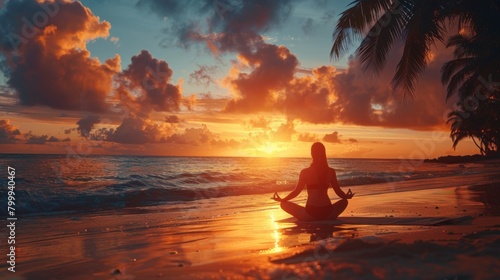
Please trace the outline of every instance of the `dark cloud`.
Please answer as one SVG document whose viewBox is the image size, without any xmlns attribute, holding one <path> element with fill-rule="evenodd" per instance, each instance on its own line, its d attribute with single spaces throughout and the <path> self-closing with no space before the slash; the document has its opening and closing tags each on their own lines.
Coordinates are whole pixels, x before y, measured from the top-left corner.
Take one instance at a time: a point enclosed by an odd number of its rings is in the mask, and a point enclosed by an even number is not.
<svg viewBox="0 0 500 280">
<path fill-rule="evenodd" d="M 62 138 L 58 138 L 54 136 L 42 135 L 34 135 L 31 131 L 27 133 L 24 136 L 26 140 L 26 144 L 30 144 L 43 145 L 47 143 L 67 142 L 68 142 L 72 141 L 68 137 L 63 139 Z"/>
<path fill-rule="evenodd" d="M 158 143 L 166 142 L 167 138 L 171 133 L 172 128 L 165 123 L 159 124 L 147 119 L 135 116 L 129 116 L 123 120 L 123 122 L 115 129 L 102 129 L 97 131 L 94 135 L 94 139 L 102 139 L 107 141 L 125 144 L 135 144 Z"/>
<path fill-rule="evenodd" d="M 171 84 L 170 82 L 173 72 L 169 67 L 167 62 L 153 58 L 151 54 L 146 50 L 142 50 L 140 54 L 136 55 L 131 58 L 131 62 L 120 76 L 122 84 L 118 90 L 121 99 L 125 104 L 129 104 L 134 110 L 146 113 L 151 111 L 170 112 L 179 110 L 182 98 L 180 86 Z"/>
<path fill-rule="evenodd" d="M 4 67 L 3 71 L 7 78 L 7 84 L 18 92 L 20 104 L 28 106 L 43 105 L 60 109 L 102 112 L 109 108 L 105 100 L 112 89 L 112 76 L 119 71 L 120 58 L 117 56 L 102 63 L 91 57 L 86 48 L 87 42 L 99 38 L 104 38 L 109 35 L 110 23 L 101 20 L 79 2 L 73 2 L 57 1 L 41 4 L 34 0 L 8 1 L 0 13 L 0 52 L 3 59 Z"/>
<path fill-rule="evenodd" d="M 175 124 L 180 123 L 180 118 L 178 116 L 174 115 L 170 115 L 165 117 L 165 121 L 166 123 Z"/>
<path fill-rule="evenodd" d="M 353 138 L 349 138 L 348 141 L 352 143 L 358 143 L 358 140 Z"/>
<path fill-rule="evenodd" d="M 224 52 L 233 52 L 246 53 L 263 43 L 263 39 L 258 33 L 268 31 L 271 27 L 281 25 L 291 14 L 295 1 L 285 0 L 268 1 L 264 0 L 247 1 L 241 0 L 236 1 L 208 0 L 197 1 L 193 0 L 184 1 L 180 5 L 178 1 L 146 0 L 137 1 L 137 6 L 145 8 L 166 20 L 168 27 L 164 30 L 170 35 L 174 35 L 177 40 L 174 45 L 187 47 L 194 42 L 204 43 L 213 53 Z"/>
<path fill-rule="evenodd" d="M 326 134 L 323 138 L 322 140 L 329 143 L 335 143 L 339 144 L 342 143 L 340 139 L 340 136 L 336 130 L 335 132 L 334 132 L 330 134 Z"/>
<path fill-rule="evenodd" d="M 92 115 L 88 115 L 77 122 L 78 127 L 77 130 L 80 134 L 81 136 L 88 137 L 91 131 L 94 127 L 97 124 L 101 121 L 99 117 L 100 116 Z"/>
<path fill-rule="evenodd" d="M 21 134 L 21 132 L 12 125 L 9 120 L 5 120 L 3 119 L 1 120 L 0 121 L 0 144 L 7 144 L 14 143 L 19 139 L 15 138 Z"/>
</svg>

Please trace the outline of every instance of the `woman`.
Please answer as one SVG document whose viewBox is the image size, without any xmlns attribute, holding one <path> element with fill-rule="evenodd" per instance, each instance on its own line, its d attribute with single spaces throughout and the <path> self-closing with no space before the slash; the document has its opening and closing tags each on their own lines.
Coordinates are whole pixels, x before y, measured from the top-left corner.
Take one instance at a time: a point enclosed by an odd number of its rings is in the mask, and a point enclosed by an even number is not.
<svg viewBox="0 0 500 280">
<path fill-rule="evenodd" d="M 275 192 L 273 199 L 281 203 L 281 208 L 285 211 L 301 221 L 310 221 L 336 219 L 346 208 L 348 204 L 347 199 L 351 199 L 354 195 L 350 189 L 346 194 L 341 190 L 337 180 L 336 174 L 334 169 L 329 167 L 327 162 L 325 146 L 321 142 L 317 142 L 312 145 L 311 150 L 312 162 L 310 167 L 303 169 L 300 174 L 298 183 L 295 189 L 283 199 Z M 305 208 L 294 203 L 289 201 L 301 193 L 305 185 L 306 186 L 308 195 Z M 330 185 L 332 185 L 334 192 L 342 199 L 332 205 L 327 192 Z"/>
</svg>

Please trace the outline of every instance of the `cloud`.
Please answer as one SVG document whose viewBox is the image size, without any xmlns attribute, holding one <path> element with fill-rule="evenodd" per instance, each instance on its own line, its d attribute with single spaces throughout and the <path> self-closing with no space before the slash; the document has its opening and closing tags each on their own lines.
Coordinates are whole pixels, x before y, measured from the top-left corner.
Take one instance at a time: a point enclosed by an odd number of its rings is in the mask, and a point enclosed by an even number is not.
<svg viewBox="0 0 500 280">
<path fill-rule="evenodd" d="M 100 112 L 107 110 L 106 98 L 112 90 L 112 83 L 113 75 L 119 71 L 120 59 L 118 55 L 102 63 L 96 58 L 92 58 L 86 48 L 87 42 L 93 40 L 109 36 L 110 23 L 101 20 L 79 2 L 75 1 L 56 1 L 45 3 L 40 3 L 34 0 L 8 1 L 0 14 L 0 53 L 4 61 L 4 73 L 7 79 L 7 84 L 17 91 L 20 103 L 25 106 L 44 105 L 52 108 L 72 110 L 82 110 Z"/>
<path fill-rule="evenodd" d="M 182 98 L 181 89 L 179 85 L 175 85 L 170 82 L 173 72 L 169 67 L 167 62 L 153 58 L 151 54 L 146 50 L 142 50 L 139 54 L 132 57 L 131 62 L 128 66 L 120 75 L 121 84 L 118 90 L 119 95 L 123 103 L 129 104 L 134 111 L 139 112 L 148 113 L 152 111 L 166 112 L 179 111 Z"/>
<path fill-rule="evenodd" d="M 53 136 L 45 135 L 34 135 L 31 131 L 23 134 L 20 130 L 15 128 L 10 122 L 10 121 L 6 119 L 2 119 L 0 122 L 0 144 L 12 144 L 16 143 L 33 144 L 41 144 L 61 142 L 71 142 L 70 138 L 64 138 L 64 139 Z M 24 138 L 26 141 L 22 141 L 20 137 Z"/>
<path fill-rule="evenodd" d="M 445 114 L 453 107 L 446 104 L 444 90 L 439 79 L 441 64 L 449 58 L 449 51 L 442 49 L 433 50 L 434 60 L 429 65 L 416 89 L 415 97 L 404 102 L 395 95 L 390 86 L 393 71 L 398 60 L 390 56 L 387 67 L 377 76 L 368 76 L 357 58 L 350 59 L 348 68 L 340 70 L 330 66 L 322 66 L 312 69 L 312 75 L 295 75 L 299 69 L 295 63 L 275 63 L 271 66 L 257 60 L 256 57 L 266 57 L 266 61 L 281 60 L 295 56 L 284 47 L 269 45 L 268 50 L 281 48 L 279 52 L 266 52 L 265 56 L 257 50 L 249 55 L 238 55 L 238 63 L 224 79 L 236 97 L 228 101 L 225 112 L 240 113 L 280 112 L 289 119 L 318 124 L 336 123 L 395 128 L 407 128 L 417 130 L 428 130 L 445 129 Z M 281 73 L 273 76 L 284 83 L 277 81 L 267 82 L 262 76 L 262 72 L 272 76 L 270 68 L 273 73 Z M 395 52 L 402 52 L 402 46 L 397 46 Z M 250 69 L 249 73 L 243 71 Z"/>
<path fill-rule="evenodd" d="M 247 53 L 264 42 L 259 33 L 267 31 L 272 27 L 280 25 L 290 17 L 295 1 L 281 0 L 269 1 L 265 0 L 247 1 L 234 1 L 229 3 L 221 0 L 204 0 L 200 1 L 192 0 L 184 1 L 181 5 L 177 1 L 147 0 L 141 0 L 137 2 L 137 6 L 156 14 L 162 18 L 166 18 L 169 25 L 164 31 L 170 35 L 174 35 L 177 41 L 171 44 L 187 48 L 194 42 L 204 43 L 215 55 L 224 52 L 230 52 Z"/>
<path fill-rule="evenodd" d="M 212 142 L 216 142 L 218 140 L 218 136 L 209 130 L 206 125 L 203 124 L 200 128 L 186 128 L 183 134 L 177 133 L 169 137 L 168 140 L 169 143 L 183 144 L 196 145 L 201 145 L 208 144 Z"/>
<path fill-rule="evenodd" d="M 328 66 L 322 66 L 312 70 L 313 75 L 310 76 L 296 77 L 289 83 L 277 100 L 275 107 L 282 110 L 288 118 L 297 119 L 311 123 L 333 123 L 337 121 L 333 105 L 334 105 L 335 92 L 333 79 L 338 72 L 334 67 Z"/>
<path fill-rule="evenodd" d="M 318 142 L 319 140 L 317 136 L 317 135 L 310 133 L 302 133 L 298 135 L 298 141 L 305 142 Z"/>
<path fill-rule="evenodd" d="M 93 115 L 89 115 L 77 121 L 78 126 L 77 130 L 80 134 L 80 135 L 84 137 L 88 137 L 91 131 L 95 126 L 97 124 L 101 121 L 100 120 L 99 116 Z"/>
<path fill-rule="evenodd" d="M 261 116 L 260 118 L 254 119 L 249 120 L 248 123 L 247 122 L 249 128 L 258 128 L 266 130 L 268 130 L 270 125 L 271 121 Z"/>
<path fill-rule="evenodd" d="M 335 143 L 339 144 L 342 143 L 340 139 L 340 136 L 336 130 L 335 132 L 334 132 L 330 134 L 326 134 L 323 138 L 322 140 L 329 143 Z"/>
<path fill-rule="evenodd" d="M 170 115 L 165 117 L 165 121 L 166 123 L 175 124 L 180 123 L 180 118 L 178 116 L 174 115 Z"/>
<path fill-rule="evenodd" d="M 17 137 L 22 133 L 12 125 L 9 120 L 6 120 L 2 119 L 1 121 L 0 119 L 0 144 L 9 144 L 14 143 L 18 140 Z"/>
<path fill-rule="evenodd" d="M 100 140 L 125 144 L 135 144 L 158 143 L 164 143 L 172 132 L 173 128 L 169 125 L 165 123 L 156 123 L 148 119 L 131 115 L 123 120 L 121 124 L 116 129 L 112 128 L 102 128 L 93 133 L 91 137 L 95 140 Z"/>
<path fill-rule="evenodd" d="M 204 66 L 199 66 L 198 70 L 196 70 L 192 73 L 190 75 L 189 82 L 192 83 L 199 85 L 204 85 L 202 86 L 208 87 L 209 85 L 214 83 L 212 76 L 217 69 L 217 66 L 212 66 L 202 65 Z"/>
<path fill-rule="evenodd" d="M 440 81 L 440 70 L 443 63 L 449 59 L 450 52 L 441 47 L 432 51 L 435 57 L 434 61 L 430 62 L 417 85 L 414 98 L 409 98 L 403 103 L 391 89 L 390 82 L 403 46 L 399 45 L 393 48 L 393 53 L 388 59 L 387 65 L 379 75 L 372 77 L 367 76 L 357 58 L 351 59 L 347 71 L 337 74 L 334 79 L 335 89 L 338 98 L 333 105 L 339 122 L 350 124 L 396 128 L 406 128 L 420 130 L 445 129 L 445 114 L 451 106 L 445 103 L 445 91 Z"/>
<path fill-rule="evenodd" d="M 102 62 L 91 55 L 87 48 L 87 43 L 96 39 L 109 37 L 110 22 L 102 21 L 80 2 L 61 0 L 41 3 L 35 0 L 25 1 L 8 1 L 0 14 L 0 56 L 3 66 L 3 71 L 7 79 L 7 85 L 16 91 L 21 105 L 26 106 L 42 105 L 57 109 L 103 113 L 111 110 L 109 101 L 117 98 L 133 112 L 146 114 L 152 111 L 167 112 L 178 111 L 181 104 L 191 109 L 195 101 L 194 97 L 182 98 L 180 85 L 175 85 L 170 81 L 173 73 L 166 62 L 152 57 L 150 53 L 144 50 L 131 58 L 131 62 L 125 70 L 121 72 L 120 55 Z M 111 42 L 118 43 L 118 37 L 112 37 Z"/>
<path fill-rule="evenodd" d="M 302 72 L 296 57 L 285 47 L 265 43 L 261 33 L 284 22 L 289 17 L 294 5 L 294 1 L 244 1 L 230 4 L 220 3 L 218 11 L 211 1 L 199 1 L 190 6 L 179 7 L 157 1 L 140 1 L 138 5 L 147 6 L 159 14 L 173 17 L 184 28 L 177 34 L 180 41 L 204 43 L 216 56 L 226 52 L 233 52 L 238 54 L 236 63 L 223 81 L 234 95 L 228 102 L 223 112 L 253 114 L 262 112 L 281 113 L 288 119 L 317 124 L 332 124 L 336 123 L 421 130 L 443 129 L 445 127 L 443 114 L 449 107 L 445 103 L 439 78 L 442 62 L 448 59 L 447 51 L 439 48 L 434 51 L 434 61 L 428 64 L 427 70 L 417 88 L 415 99 L 402 103 L 391 90 L 390 81 L 403 49 L 403 45 L 396 45 L 388 58 L 387 65 L 380 75 L 373 77 L 364 72 L 358 59 L 354 57 L 350 59 L 348 69 L 340 70 L 330 66 L 321 66 L 311 70 L 311 74 Z M 312 4 L 325 9 L 324 16 L 319 20 L 328 22 L 334 19 L 326 1 L 318 0 Z M 206 22 L 186 19 L 186 14 L 197 15 Z M 313 19 L 307 19 L 304 26 L 306 33 L 314 24 Z M 199 68 L 199 78 L 210 81 L 203 68 Z M 307 74 L 297 77 L 297 73 Z"/>
<path fill-rule="evenodd" d="M 353 138 L 349 138 L 348 141 L 351 143 L 358 143 L 358 140 Z"/>
<path fill-rule="evenodd" d="M 294 128 L 294 124 L 293 121 L 287 121 L 287 123 L 284 123 L 279 126 L 276 131 L 272 132 L 272 139 L 273 141 L 282 142 L 290 142 L 292 139 L 292 137 L 296 132 Z"/>
<path fill-rule="evenodd" d="M 63 138 L 58 138 L 54 136 L 42 135 L 34 135 L 31 131 L 27 133 L 24 136 L 26 140 L 26 144 L 30 144 L 43 145 L 47 143 L 67 142 L 71 141 L 69 137 L 62 139 Z"/>
<path fill-rule="evenodd" d="M 274 106 L 275 100 L 274 94 L 286 88 L 293 78 L 295 70 L 298 64 L 298 60 L 286 47 L 266 44 L 254 52 L 239 55 L 238 58 L 241 63 L 247 65 L 252 69 L 250 73 L 246 73 L 242 72 L 238 69 L 233 69 L 233 73 L 234 77 L 227 77 L 226 82 L 232 90 L 236 97 L 229 101 L 225 109 L 226 112 L 236 112 L 249 113 L 261 111 L 272 111 Z"/>
</svg>

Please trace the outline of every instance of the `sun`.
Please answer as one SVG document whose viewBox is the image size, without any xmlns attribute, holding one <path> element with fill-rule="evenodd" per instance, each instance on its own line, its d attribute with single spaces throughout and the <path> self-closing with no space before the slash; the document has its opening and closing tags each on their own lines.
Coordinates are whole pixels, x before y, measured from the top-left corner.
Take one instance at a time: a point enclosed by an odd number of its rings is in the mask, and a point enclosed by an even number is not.
<svg viewBox="0 0 500 280">
<path fill-rule="evenodd" d="M 277 144 L 273 142 L 267 142 L 263 144 L 258 148 L 258 151 L 268 156 L 274 156 L 279 152 L 283 150 L 284 149 Z"/>
</svg>

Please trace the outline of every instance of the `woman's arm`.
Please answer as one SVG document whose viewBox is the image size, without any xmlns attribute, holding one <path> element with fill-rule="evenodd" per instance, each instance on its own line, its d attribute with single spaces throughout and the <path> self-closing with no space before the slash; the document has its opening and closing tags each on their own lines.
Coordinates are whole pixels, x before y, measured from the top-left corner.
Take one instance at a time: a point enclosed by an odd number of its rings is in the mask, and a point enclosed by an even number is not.
<svg viewBox="0 0 500 280">
<path fill-rule="evenodd" d="M 299 195 L 304 188 L 305 184 L 304 176 L 302 170 L 299 176 L 299 180 L 294 190 L 284 198 L 280 198 L 275 192 L 275 196 L 272 198 L 275 199 L 277 201 L 287 201 L 292 199 Z"/>
<path fill-rule="evenodd" d="M 355 195 L 351 192 L 350 188 L 347 194 L 341 189 L 337 179 L 335 170 L 332 167 L 331 171 L 333 172 L 332 180 L 331 178 L 331 184 L 333 189 L 338 196 L 343 199 L 349 199 L 353 197 Z"/>
</svg>

